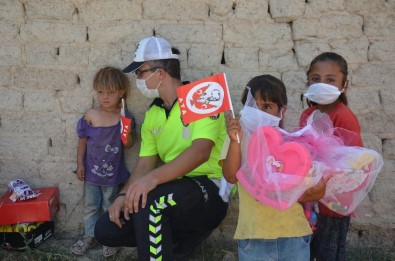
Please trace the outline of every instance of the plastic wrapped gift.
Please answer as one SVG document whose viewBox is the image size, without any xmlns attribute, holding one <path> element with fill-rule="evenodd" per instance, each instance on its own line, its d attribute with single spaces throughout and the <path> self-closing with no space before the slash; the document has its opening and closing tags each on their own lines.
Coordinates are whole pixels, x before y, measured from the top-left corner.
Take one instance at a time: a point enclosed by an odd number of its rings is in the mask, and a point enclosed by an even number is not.
<svg viewBox="0 0 395 261">
<path fill-rule="evenodd" d="M 379 172 L 383 165 L 383 160 L 380 154 L 373 150 L 359 147 L 342 147 L 340 151 L 339 148 L 334 147 L 329 149 L 334 151 L 332 160 L 337 167 L 328 167 L 325 171 L 324 176 L 328 179 L 325 196 L 319 201 L 330 209 L 340 214 L 345 215 L 351 214 L 367 195 L 373 186 Z"/>
<path fill-rule="evenodd" d="M 16 180 L 11 180 L 8 185 L 9 189 L 12 193 L 9 197 L 11 201 L 16 202 L 17 200 L 21 201 L 30 199 L 35 198 L 39 195 L 34 191 L 31 188 L 26 182 L 20 179 L 14 179 Z"/>
<path fill-rule="evenodd" d="M 320 170 L 323 167 L 316 167 L 320 163 L 313 162 L 310 154 L 306 147 L 302 144 L 297 142 L 284 142 L 280 133 L 276 128 L 268 126 L 261 126 L 250 136 L 245 155 L 245 160 L 236 175 L 238 180 L 255 199 L 262 203 L 278 209 L 286 209 L 292 206 L 304 192 L 304 191 L 318 183 L 322 176 Z"/>
<path fill-rule="evenodd" d="M 242 113 L 241 121 L 243 129 L 242 165 L 236 176 L 239 181 L 255 199 L 262 203 L 278 209 L 285 209 L 291 207 L 307 189 L 317 184 L 322 177 L 328 180 L 325 197 L 320 201 L 332 210 L 344 215 L 350 214 L 361 202 L 371 189 L 376 178 L 383 165 L 382 156 L 373 150 L 359 147 L 345 146 L 345 142 L 353 139 L 358 134 L 337 128 L 333 128 L 332 122 L 326 113 L 314 112 L 307 121 L 307 126 L 295 132 L 287 132 L 280 129 L 262 125 L 264 121 L 260 120 L 262 112 L 254 108 L 248 108 L 248 113 Z"/>
<path fill-rule="evenodd" d="M 367 195 L 371 189 L 383 165 L 383 159 L 381 155 L 375 151 L 367 148 L 345 145 L 353 144 L 355 140 L 359 138 L 359 134 L 340 128 L 334 128 L 332 122 L 327 114 L 316 111 L 308 118 L 306 127 L 293 133 L 283 132 L 284 138 L 288 141 L 292 141 L 299 142 L 309 149 L 311 155 L 314 160 L 321 163 L 321 170 L 323 177 L 327 182 L 325 196 L 319 201 L 330 209 L 342 215 L 350 215 Z"/>
</svg>

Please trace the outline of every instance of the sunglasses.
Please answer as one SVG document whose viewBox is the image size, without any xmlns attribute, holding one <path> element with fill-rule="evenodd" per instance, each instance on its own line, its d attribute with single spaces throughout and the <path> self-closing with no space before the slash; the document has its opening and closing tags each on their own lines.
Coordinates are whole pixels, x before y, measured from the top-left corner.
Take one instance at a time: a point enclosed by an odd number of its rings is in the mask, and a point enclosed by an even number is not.
<svg viewBox="0 0 395 261">
<path fill-rule="evenodd" d="M 161 68 L 163 67 L 151 67 L 153 68 L 149 68 L 144 70 L 138 70 L 134 71 L 135 75 L 138 76 L 138 77 L 143 75 L 143 73 L 150 71 L 156 70 Z"/>
</svg>

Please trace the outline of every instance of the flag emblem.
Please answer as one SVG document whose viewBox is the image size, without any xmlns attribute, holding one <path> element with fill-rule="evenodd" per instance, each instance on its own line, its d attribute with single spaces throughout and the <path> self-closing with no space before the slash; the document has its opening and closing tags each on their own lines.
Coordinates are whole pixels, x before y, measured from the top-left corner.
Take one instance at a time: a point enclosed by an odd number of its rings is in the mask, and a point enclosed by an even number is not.
<svg viewBox="0 0 395 261">
<path fill-rule="evenodd" d="M 199 119 L 218 114 L 221 112 L 232 109 L 226 78 L 224 73 L 222 73 L 196 81 L 180 87 L 177 90 L 178 99 L 183 123 L 188 124 Z"/>
<path fill-rule="evenodd" d="M 195 113 L 202 114 L 206 114 L 215 111 L 222 106 L 224 93 L 222 87 L 218 83 L 214 82 L 204 82 L 197 85 L 191 89 L 187 95 L 187 99 L 186 104 L 189 110 Z"/>
</svg>

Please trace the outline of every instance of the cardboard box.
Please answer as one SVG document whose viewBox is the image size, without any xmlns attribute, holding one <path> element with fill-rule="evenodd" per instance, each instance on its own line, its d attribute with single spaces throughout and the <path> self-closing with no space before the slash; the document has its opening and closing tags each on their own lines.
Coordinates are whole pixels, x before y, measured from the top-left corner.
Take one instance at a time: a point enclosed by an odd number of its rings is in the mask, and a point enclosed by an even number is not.
<svg viewBox="0 0 395 261">
<path fill-rule="evenodd" d="M 26 226 L 25 229 L 20 229 L 23 227 L 15 227 L 19 225 L 9 225 L 3 227 L 3 231 L 6 231 L 5 227 L 9 227 L 13 230 L 19 230 L 22 232 L 4 232 L 0 232 L 0 243 L 2 248 L 12 250 L 24 250 L 29 247 L 33 249 L 38 246 L 47 239 L 54 233 L 54 221 L 49 221 L 45 222 L 33 223 L 27 224 L 23 224 L 23 226 Z M 34 228 L 31 227 L 34 226 Z"/>
<path fill-rule="evenodd" d="M 29 222 L 36 222 L 51 221 L 56 214 L 59 210 L 59 191 L 57 187 L 49 187 L 45 188 L 39 188 L 33 189 L 41 194 L 36 198 L 23 201 L 12 202 L 9 198 L 11 194 L 11 191 L 6 192 L 0 200 L 0 225 L 5 225 L 22 223 Z"/>
</svg>

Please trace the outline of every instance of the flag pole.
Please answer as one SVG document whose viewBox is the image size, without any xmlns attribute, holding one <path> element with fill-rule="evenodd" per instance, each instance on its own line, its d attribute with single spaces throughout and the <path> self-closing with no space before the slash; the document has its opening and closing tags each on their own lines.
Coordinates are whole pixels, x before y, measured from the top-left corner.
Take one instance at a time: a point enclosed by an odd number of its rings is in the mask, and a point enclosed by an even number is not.
<svg viewBox="0 0 395 261">
<path fill-rule="evenodd" d="M 235 119 L 235 113 L 234 115 L 233 105 L 231 101 L 230 94 L 230 92 L 228 88 L 228 84 L 227 82 L 226 75 L 224 72 L 223 75 L 225 80 L 227 92 L 228 97 L 228 101 L 230 105 L 230 107 L 232 114 L 233 119 Z M 240 139 L 238 134 L 236 134 L 237 138 L 237 141 L 240 145 Z"/>
<path fill-rule="evenodd" d="M 121 115 L 125 117 L 125 105 L 124 98 L 122 98 L 121 101 L 122 102 L 121 109 Z"/>
</svg>

